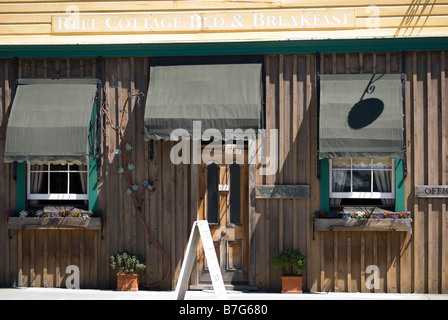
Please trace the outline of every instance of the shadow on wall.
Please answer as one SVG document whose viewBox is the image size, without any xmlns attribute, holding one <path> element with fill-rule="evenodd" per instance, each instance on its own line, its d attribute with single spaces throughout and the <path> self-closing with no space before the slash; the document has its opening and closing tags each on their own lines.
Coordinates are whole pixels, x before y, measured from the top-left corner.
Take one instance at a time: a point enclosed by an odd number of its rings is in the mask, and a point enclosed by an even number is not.
<svg viewBox="0 0 448 320">
<path fill-rule="evenodd" d="M 403 18 L 395 33 L 395 36 L 416 36 L 420 34 L 430 16 L 436 2 L 436 0 L 412 0 L 412 1 L 403 17 Z"/>
</svg>

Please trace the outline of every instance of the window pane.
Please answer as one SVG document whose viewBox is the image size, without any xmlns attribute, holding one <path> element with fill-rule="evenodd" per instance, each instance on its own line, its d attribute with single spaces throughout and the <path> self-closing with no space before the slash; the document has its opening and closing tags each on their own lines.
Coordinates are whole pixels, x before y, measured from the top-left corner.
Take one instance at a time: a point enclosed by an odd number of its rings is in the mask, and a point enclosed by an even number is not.
<svg viewBox="0 0 448 320">
<path fill-rule="evenodd" d="M 373 173 L 374 177 L 373 182 L 373 191 L 376 192 L 392 192 L 391 176 L 391 171 L 389 170 L 375 170 Z"/>
<path fill-rule="evenodd" d="M 348 170 L 332 170 L 332 192 L 350 192 L 350 171 Z"/>
<path fill-rule="evenodd" d="M 392 159 L 388 158 L 376 158 L 378 159 L 373 159 L 373 168 L 376 169 L 392 169 Z"/>
<path fill-rule="evenodd" d="M 218 191 L 219 177 L 219 166 L 213 163 L 207 166 L 207 219 L 209 223 L 219 223 L 218 207 L 219 209 L 219 195 Z"/>
<path fill-rule="evenodd" d="M 241 213 L 240 215 L 241 207 L 241 174 L 240 165 L 235 163 L 230 166 L 230 201 L 229 199 L 230 205 L 230 223 L 237 224 L 241 224 Z"/>
<path fill-rule="evenodd" d="M 83 164 L 77 165 L 79 164 L 70 164 L 69 166 L 69 170 L 72 171 L 87 171 L 87 165 Z"/>
<path fill-rule="evenodd" d="M 34 194 L 38 193 L 47 194 L 48 192 L 48 174 L 45 172 L 38 172 L 36 173 L 30 173 L 30 193 Z"/>
<path fill-rule="evenodd" d="M 47 171 L 48 169 L 48 165 L 46 164 L 40 165 L 42 164 L 34 164 L 30 166 L 30 172 L 37 171 Z"/>
<path fill-rule="evenodd" d="M 53 171 L 66 171 L 68 170 L 68 166 L 66 163 L 65 165 L 59 164 L 50 164 L 50 170 Z"/>
<path fill-rule="evenodd" d="M 87 192 L 87 174 L 85 173 L 70 173 L 70 186 L 69 193 L 74 194 L 86 194 Z"/>
<path fill-rule="evenodd" d="M 75 164 L 71 164 L 73 165 L 69 165 L 69 170 L 72 171 L 80 171 L 80 166 Z"/>
<path fill-rule="evenodd" d="M 335 168 L 347 169 L 351 168 L 351 160 L 348 158 L 336 158 L 332 159 L 332 167 Z"/>
<path fill-rule="evenodd" d="M 367 169 L 371 168 L 371 159 L 367 158 L 356 158 L 354 159 L 353 160 L 353 169 Z"/>
<path fill-rule="evenodd" d="M 51 172 L 50 175 L 50 193 L 67 193 L 67 186 L 68 182 L 67 180 L 68 178 L 67 173 L 57 173 Z"/>
<path fill-rule="evenodd" d="M 353 173 L 353 192 L 371 192 L 371 171 L 367 171 L 353 170 L 352 175 Z"/>
</svg>

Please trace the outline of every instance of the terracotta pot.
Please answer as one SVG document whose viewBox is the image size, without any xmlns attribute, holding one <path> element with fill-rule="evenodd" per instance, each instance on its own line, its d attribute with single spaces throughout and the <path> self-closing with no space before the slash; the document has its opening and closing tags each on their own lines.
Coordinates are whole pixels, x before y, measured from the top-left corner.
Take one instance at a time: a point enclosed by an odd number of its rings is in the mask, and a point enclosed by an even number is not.
<svg viewBox="0 0 448 320">
<path fill-rule="evenodd" d="M 138 274 L 117 274 L 117 291 L 138 291 Z"/>
<path fill-rule="evenodd" d="M 283 276 L 281 277 L 282 283 L 282 293 L 302 293 L 302 281 L 303 277 L 301 276 Z"/>
</svg>

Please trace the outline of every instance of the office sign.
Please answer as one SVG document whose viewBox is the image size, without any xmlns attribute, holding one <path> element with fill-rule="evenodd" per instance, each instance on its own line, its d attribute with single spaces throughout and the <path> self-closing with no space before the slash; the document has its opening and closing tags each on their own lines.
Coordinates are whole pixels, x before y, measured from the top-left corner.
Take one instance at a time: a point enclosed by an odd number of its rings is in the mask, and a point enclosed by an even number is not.
<svg viewBox="0 0 448 320">
<path fill-rule="evenodd" d="M 325 10 L 305 10 L 289 9 L 287 10 L 240 10 L 221 12 L 212 11 L 208 12 L 177 12 L 163 13 L 159 12 L 130 14 L 126 13 L 88 14 L 76 12 L 68 14 L 57 14 L 52 16 L 52 33 L 96 33 L 100 34 L 111 33 L 174 33 L 197 32 L 225 32 L 297 30 L 334 29 L 351 29 L 355 28 L 356 15 L 354 10 L 331 9 Z"/>
<path fill-rule="evenodd" d="M 415 197 L 420 198 L 448 198 L 448 185 L 416 185 L 415 188 Z"/>
</svg>

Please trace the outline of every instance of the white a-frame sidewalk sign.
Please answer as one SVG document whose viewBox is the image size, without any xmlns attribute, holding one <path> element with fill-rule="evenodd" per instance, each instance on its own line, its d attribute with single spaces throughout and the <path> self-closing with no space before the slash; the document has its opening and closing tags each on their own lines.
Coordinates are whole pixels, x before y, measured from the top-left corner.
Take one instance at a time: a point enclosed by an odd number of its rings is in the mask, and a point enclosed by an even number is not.
<svg viewBox="0 0 448 320">
<path fill-rule="evenodd" d="M 220 268 L 213 243 L 208 223 L 209 222 L 205 220 L 194 221 L 187 248 L 175 292 L 176 298 L 178 300 L 183 300 L 187 289 L 189 280 L 195 259 L 196 258 L 199 241 L 201 239 L 210 274 L 213 287 L 217 299 L 226 301 L 227 297 L 223 280 Z"/>
</svg>

